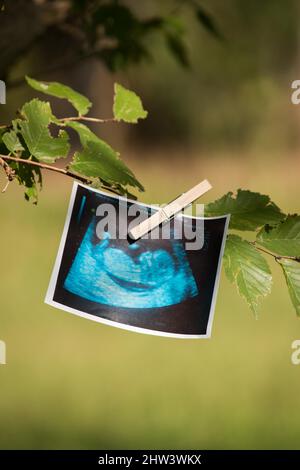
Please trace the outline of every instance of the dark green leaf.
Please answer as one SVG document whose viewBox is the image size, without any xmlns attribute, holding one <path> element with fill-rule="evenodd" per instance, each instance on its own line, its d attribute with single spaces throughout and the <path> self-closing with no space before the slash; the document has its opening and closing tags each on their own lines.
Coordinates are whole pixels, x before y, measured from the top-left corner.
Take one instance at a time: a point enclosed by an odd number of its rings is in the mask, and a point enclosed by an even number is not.
<svg viewBox="0 0 300 470">
<path fill-rule="evenodd" d="M 227 214 L 231 214 L 230 224 L 230 228 L 240 230 L 247 230 L 252 231 L 266 224 L 273 225 L 277 223 L 284 218 L 284 214 L 280 210 L 270 199 L 269 196 L 264 195 L 246 190 L 239 189 L 235 198 L 232 192 L 228 193 L 221 198 L 205 206 L 205 216 L 217 216 Z"/>
<path fill-rule="evenodd" d="M 189 66 L 189 62 L 188 55 L 185 44 L 181 36 L 180 35 L 172 34 L 168 34 L 166 37 L 167 45 L 170 50 L 174 56 L 177 60 L 182 66 L 187 67 Z"/>
<path fill-rule="evenodd" d="M 284 220 L 280 222 L 277 226 L 273 227 L 266 226 L 258 233 L 256 241 L 262 246 L 274 253 L 279 255 L 300 257 L 300 216 L 294 215 L 296 216 L 289 216 Z"/>
<path fill-rule="evenodd" d="M 93 17 L 93 22 L 98 25 L 102 26 L 105 32 L 109 37 L 116 38 L 123 41 L 128 41 L 129 37 L 134 33 L 132 32 L 137 32 L 139 26 L 139 22 L 137 18 L 133 15 L 132 11 L 127 7 L 123 5 L 113 4 L 115 5 L 102 5 L 94 12 Z"/>
<path fill-rule="evenodd" d="M 6 129 L 1 129 L 0 127 L 0 154 L 7 154 L 7 148 L 3 141 L 3 136 L 6 132 Z"/>
<path fill-rule="evenodd" d="M 240 294 L 247 302 L 254 314 L 257 315 L 259 303 L 262 297 L 270 293 L 272 282 L 272 276 L 268 264 L 264 258 L 255 248 L 252 244 L 236 235 L 229 235 L 227 240 L 224 261 L 225 273 L 230 281 L 235 283 Z"/>
<path fill-rule="evenodd" d="M 201 7 L 196 8 L 196 16 L 201 25 L 212 35 L 216 37 L 218 39 L 223 39 L 223 38 L 219 30 L 216 25 L 214 18 L 207 12 Z"/>
<path fill-rule="evenodd" d="M 16 178 L 20 185 L 25 186 L 25 199 L 29 201 L 30 199 L 36 205 L 38 198 L 38 185 L 40 189 L 42 186 L 42 175 L 39 167 L 31 166 L 27 164 L 14 162 L 10 162 L 10 166 L 15 172 Z"/>
<path fill-rule="evenodd" d="M 143 28 L 144 32 L 150 32 L 154 30 L 160 29 L 163 27 L 164 23 L 164 18 L 162 17 L 155 17 L 145 20 L 141 23 Z"/>
<path fill-rule="evenodd" d="M 46 82 L 38 81 L 29 77 L 26 77 L 27 82 L 30 86 L 36 90 L 49 95 L 68 100 L 74 107 L 78 111 L 79 115 L 86 115 L 92 105 L 92 104 L 87 98 L 66 85 L 56 82 Z"/>
</svg>

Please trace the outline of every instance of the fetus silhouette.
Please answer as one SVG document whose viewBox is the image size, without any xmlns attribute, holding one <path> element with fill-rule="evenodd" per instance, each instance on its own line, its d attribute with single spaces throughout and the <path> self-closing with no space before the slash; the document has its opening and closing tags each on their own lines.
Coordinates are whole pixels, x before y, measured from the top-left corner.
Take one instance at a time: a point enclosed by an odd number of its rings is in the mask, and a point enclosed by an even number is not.
<svg viewBox="0 0 300 470">
<path fill-rule="evenodd" d="M 64 288 L 70 292 L 86 299 L 102 304 L 115 307 L 142 309 L 164 307 L 179 303 L 198 294 L 198 289 L 194 278 L 181 240 L 164 240 L 163 245 L 160 241 L 142 240 L 131 245 L 125 240 L 113 240 L 108 232 L 103 232 L 101 240 L 95 241 L 95 230 L 96 224 L 93 220 L 89 226 L 80 245 L 64 283 Z"/>
</svg>

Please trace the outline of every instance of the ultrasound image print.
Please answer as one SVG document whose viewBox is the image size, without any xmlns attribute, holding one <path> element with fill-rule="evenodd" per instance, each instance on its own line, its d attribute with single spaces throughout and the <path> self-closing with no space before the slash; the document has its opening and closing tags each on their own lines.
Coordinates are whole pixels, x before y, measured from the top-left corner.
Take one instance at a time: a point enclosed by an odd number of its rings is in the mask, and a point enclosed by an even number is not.
<svg viewBox="0 0 300 470">
<path fill-rule="evenodd" d="M 225 242 L 229 216 L 204 219 L 204 246 L 197 250 L 186 250 L 185 237 L 177 239 L 175 223 L 171 228 L 171 239 L 141 239 L 133 244 L 119 234 L 119 223 L 125 216 L 129 221 L 128 211 L 119 210 L 137 202 L 110 195 L 75 183 L 74 185 L 64 231 L 46 298 L 46 303 L 75 314 L 103 323 L 135 331 L 167 336 L 193 338 L 210 337 L 222 256 Z M 114 221 L 113 234 L 107 227 L 99 232 L 97 225 L 101 219 L 96 208 L 107 203 L 115 205 L 118 220 Z M 156 208 L 138 203 L 141 211 L 148 217 Z M 195 218 L 187 217 L 184 223 L 195 224 Z"/>
<path fill-rule="evenodd" d="M 175 240 L 170 241 L 170 246 L 166 249 L 159 248 L 153 250 L 143 247 L 143 241 L 131 244 L 124 248 L 116 240 L 112 240 L 109 232 L 104 232 L 102 240 L 97 243 L 93 243 L 93 237 L 96 221 L 91 221 L 73 262 L 64 284 L 65 289 L 86 299 L 103 304 L 111 306 L 129 308 L 154 308 L 177 304 L 198 294 L 197 286 L 192 273 L 181 241 Z"/>
</svg>

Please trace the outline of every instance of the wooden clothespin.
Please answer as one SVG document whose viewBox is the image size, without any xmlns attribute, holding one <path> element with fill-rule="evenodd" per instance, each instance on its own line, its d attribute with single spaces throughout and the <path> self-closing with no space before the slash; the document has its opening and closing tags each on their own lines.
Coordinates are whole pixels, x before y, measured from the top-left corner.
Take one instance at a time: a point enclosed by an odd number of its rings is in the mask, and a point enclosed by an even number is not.
<svg viewBox="0 0 300 470">
<path fill-rule="evenodd" d="M 192 188 L 188 191 L 184 193 L 159 210 L 147 219 L 142 222 L 138 225 L 131 229 L 128 234 L 130 239 L 134 241 L 139 239 L 159 225 L 165 223 L 201 196 L 212 188 L 211 184 L 206 180 L 204 180 Z"/>
</svg>

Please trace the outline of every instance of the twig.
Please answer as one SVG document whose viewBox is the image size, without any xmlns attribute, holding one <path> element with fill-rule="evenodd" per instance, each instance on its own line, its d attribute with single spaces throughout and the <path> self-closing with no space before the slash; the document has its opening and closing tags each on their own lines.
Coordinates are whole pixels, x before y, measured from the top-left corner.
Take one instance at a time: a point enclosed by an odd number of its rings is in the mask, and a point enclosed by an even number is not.
<svg viewBox="0 0 300 470">
<path fill-rule="evenodd" d="M 62 118 L 58 119 L 58 121 L 62 123 L 78 121 L 84 121 L 98 123 L 115 123 L 118 121 L 114 118 L 100 118 L 84 116 L 79 115 L 81 116 L 74 116 Z M 7 124 L 9 125 L 0 125 L 0 129 L 7 129 L 11 127 L 11 125 Z"/>
<path fill-rule="evenodd" d="M 68 117 L 59 119 L 60 122 L 77 121 L 85 121 L 99 123 L 104 123 L 117 122 L 115 118 L 107 118 L 105 119 L 92 117 L 82 116 L 77 116 L 73 117 Z"/>
<path fill-rule="evenodd" d="M 6 162 L 11 161 L 18 163 L 25 164 L 37 167 L 64 175 L 80 181 L 85 184 L 92 184 L 93 180 L 87 178 L 76 174 L 66 169 L 57 167 L 43 163 L 11 156 L 9 155 L 0 155 L 0 163 L 3 167 L 6 173 L 7 166 L 10 171 L 14 173 L 14 172 L 9 166 Z M 102 188 L 112 192 L 115 194 L 120 194 L 110 187 L 102 184 Z"/>
<path fill-rule="evenodd" d="M 1 154 L 0 157 L 0 164 L 3 168 L 5 173 L 8 180 L 11 181 L 13 180 L 15 176 L 15 172 L 6 162 L 4 158 L 3 159 Z"/>
<path fill-rule="evenodd" d="M 93 181 L 86 178 L 79 175 L 77 175 L 65 169 L 52 166 L 44 163 L 38 162 L 32 160 L 24 159 L 7 155 L 0 155 L 0 158 L 6 162 L 7 161 L 13 161 L 18 163 L 25 164 L 38 167 L 44 169 L 62 174 L 79 180 L 84 183 L 89 184 Z"/>
<path fill-rule="evenodd" d="M 11 180 L 7 179 L 7 182 L 5 186 L 2 190 L 2 191 L 0 192 L 5 193 L 10 183 L 10 181 Z"/>
<path fill-rule="evenodd" d="M 14 179 L 15 175 L 15 171 L 7 164 L 5 160 L 0 157 L 0 164 L 2 167 L 6 175 L 7 181 L 6 185 L 5 186 L 2 190 L 2 193 L 5 193 L 8 187 L 10 182 Z"/>
<path fill-rule="evenodd" d="M 261 247 L 257 246 L 256 241 L 251 241 L 253 242 L 250 242 L 256 249 L 262 252 L 271 256 L 277 261 L 278 261 L 281 259 L 288 259 L 300 262 L 300 257 L 294 256 L 290 256 L 284 255 L 286 256 L 281 255 L 277 255 Z"/>
</svg>

